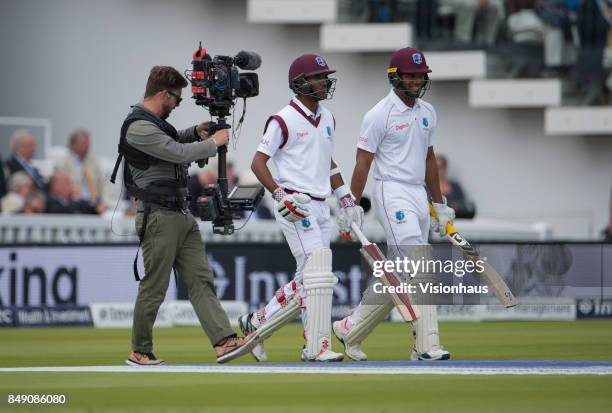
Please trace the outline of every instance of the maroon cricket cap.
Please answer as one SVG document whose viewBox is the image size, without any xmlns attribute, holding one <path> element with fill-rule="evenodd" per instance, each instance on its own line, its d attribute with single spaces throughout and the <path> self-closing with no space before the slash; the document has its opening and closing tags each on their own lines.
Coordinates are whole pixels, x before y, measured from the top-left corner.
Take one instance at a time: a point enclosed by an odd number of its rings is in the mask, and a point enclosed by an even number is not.
<svg viewBox="0 0 612 413">
<path fill-rule="evenodd" d="M 306 77 L 321 74 L 330 74 L 336 72 L 336 71 L 329 68 L 326 61 L 321 56 L 314 54 L 304 54 L 293 61 L 289 69 L 288 79 L 290 84 L 293 80 L 302 75 Z"/>
<path fill-rule="evenodd" d="M 388 71 L 388 73 L 398 72 L 399 73 L 429 73 L 433 71 L 428 67 L 423 53 L 417 49 L 408 47 L 406 48 L 400 49 L 393 53 L 390 60 Z"/>
</svg>

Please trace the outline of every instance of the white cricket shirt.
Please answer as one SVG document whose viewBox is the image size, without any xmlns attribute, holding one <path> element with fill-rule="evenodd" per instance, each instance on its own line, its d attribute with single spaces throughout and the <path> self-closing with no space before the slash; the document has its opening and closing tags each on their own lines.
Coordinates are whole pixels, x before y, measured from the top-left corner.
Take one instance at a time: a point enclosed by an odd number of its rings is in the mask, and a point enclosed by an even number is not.
<svg viewBox="0 0 612 413">
<path fill-rule="evenodd" d="M 268 119 L 263 137 L 257 150 L 271 157 L 275 164 L 277 173 L 274 178 L 280 187 L 309 194 L 319 198 L 325 198 L 331 194 L 330 175 L 331 163 L 334 146 L 334 139 L 335 121 L 331 112 L 319 104 L 315 115 L 295 97 L 286 107 Z"/>
<path fill-rule="evenodd" d="M 389 94 L 375 105 L 364 117 L 361 128 L 358 144 L 359 148 L 374 154 L 374 179 L 385 181 L 389 180 L 418 185 L 425 185 L 426 158 L 429 147 L 433 145 L 436 122 L 436 113 L 432 105 L 421 99 L 416 99 L 413 108 L 408 107 L 392 90 Z"/>
</svg>

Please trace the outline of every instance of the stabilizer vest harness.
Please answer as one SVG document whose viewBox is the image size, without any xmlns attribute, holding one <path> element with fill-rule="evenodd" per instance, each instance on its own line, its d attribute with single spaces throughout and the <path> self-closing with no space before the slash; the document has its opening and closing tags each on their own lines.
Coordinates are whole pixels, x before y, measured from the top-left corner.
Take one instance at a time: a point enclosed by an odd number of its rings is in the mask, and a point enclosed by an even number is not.
<svg viewBox="0 0 612 413">
<path fill-rule="evenodd" d="M 161 180 L 154 181 L 144 188 L 138 187 L 134 181 L 128 165 L 140 170 L 147 170 L 151 166 L 165 161 L 147 154 L 129 145 L 126 139 L 127 130 L 132 123 L 139 120 L 144 120 L 152 123 L 177 142 L 179 138 L 178 132 L 172 125 L 139 106 L 133 106 L 133 110 L 124 121 L 121 130 L 118 148 L 118 155 L 110 181 L 114 184 L 122 159 L 125 158 L 123 173 L 123 180 L 126 188 L 127 194 L 143 202 L 144 206 L 142 227 L 139 232 L 139 249 L 143 242 L 149 214 L 153 205 L 185 212 L 188 200 L 187 183 L 187 164 L 175 164 L 175 179 Z M 137 268 L 138 250 L 133 265 L 134 274 L 136 281 L 141 281 Z"/>
</svg>

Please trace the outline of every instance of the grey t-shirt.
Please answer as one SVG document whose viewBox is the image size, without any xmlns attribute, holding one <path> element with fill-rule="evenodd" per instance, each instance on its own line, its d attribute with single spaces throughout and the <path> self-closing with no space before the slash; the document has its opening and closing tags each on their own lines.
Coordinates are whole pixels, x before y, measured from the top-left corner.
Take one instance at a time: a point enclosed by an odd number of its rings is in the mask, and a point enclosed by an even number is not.
<svg viewBox="0 0 612 413">
<path fill-rule="evenodd" d="M 164 161 L 151 166 L 145 171 L 128 166 L 135 182 L 138 187 L 143 188 L 152 182 L 158 180 L 175 180 L 176 176 L 175 164 L 183 164 L 215 156 L 217 152 L 216 144 L 211 140 L 200 141 L 193 127 L 178 131 L 179 137 L 179 142 L 175 141 L 154 124 L 145 120 L 139 120 L 132 123 L 127 130 L 126 137 L 127 143 L 133 147 L 149 155 Z M 142 107 L 141 103 L 137 106 Z"/>
</svg>

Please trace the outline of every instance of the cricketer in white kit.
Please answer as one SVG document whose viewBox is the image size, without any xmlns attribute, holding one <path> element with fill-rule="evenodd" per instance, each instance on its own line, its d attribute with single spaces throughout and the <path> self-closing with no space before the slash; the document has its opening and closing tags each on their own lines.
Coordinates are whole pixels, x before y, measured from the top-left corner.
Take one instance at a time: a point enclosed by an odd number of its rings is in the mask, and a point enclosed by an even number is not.
<svg viewBox="0 0 612 413">
<path fill-rule="evenodd" d="M 335 79 L 327 77 L 334 72 L 322 57 L 313 54 L 299 56 L 291 65 L 289 71 L 289 86 L 296 95 L 287 106 L 268 119 L 263 136 L 252 163 L 252 169 L 259 180 L 272 194 L 276 207 L 274 213 L 296 261 L 296 272 L 292 281 L 278 289 L 266 306 L 239 319 L 241 331 L 257 332 L 261 340 L 265 339 L 288 322 L 302 314 L 305 344 L 301 356 L 302 361 L 342 361 L 343 354 L 331 351 L 331 313 L 333 286 L 338 282 L 332 271 L 332 256 L 329 248 L 332 226 L 330 220 L 330 211 L 325 199 L 333 192 L 340 202 L 342 222 L 341 231 L 348 231 L 353 221 L 361 225 L 363 209 L 355 204 L 354 198 L 333 160 L 335 121 L 330 111 L 323 107 L 319 102 L 332 97 L 335 87 Z M 256 360 L 264 362 L 267 358 L 262 342 L 251 351 Z M 271 158 L 276 168 L 276 175 L 272 176 L 267 163 Z"/>
<path fill-rule="evenodd" d="M 372 162 L 374 162 L 374 205 L 377 219 L 386 231 L 388 249 L 387 259 L 392 260 L 397 257 L 407 257 L 418 258 L 429 254 L 428 239 L 430 224 L 427 188 L 439 219 L 434 229 L 444 235 L 446 222 L 454 220 L 454 211 L 446 205 L 441 194 L 435 156 L 433 148 L 436 123 L 436 113 L 432 105 L 421 99 L 428 87 L 430 70 L 421 51 L 413 48 L 403 48 L 392 54 L 388 70 L 388 77 L 392 87 L 390 93 L 375 105 L 364 117 L 357 147 L 357 160 L 351 183 L 351 189 L 358 203 L 363 192 Z M 345 319 L 333 323 L 333 331 L 344 346 L 346 355 L 355 360 L 366 360 L 367 356 L 361 349 L 361 343 L 389 313 L 394 306 L 388 297 L 376 297 L 371 284 L 366 290 L 359 305 Z M 432 296 L 418 295 L 413 299 L 421 311 L 421 317 L 412 323 L 414 339 L 411 360 L 447 360 L 451 355 L 440 346 L 438 328 L 437 311 Z M 436 274 L 418 273 L 413 279 L 419 282 L 436 282 Z"/>
</svg>

